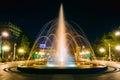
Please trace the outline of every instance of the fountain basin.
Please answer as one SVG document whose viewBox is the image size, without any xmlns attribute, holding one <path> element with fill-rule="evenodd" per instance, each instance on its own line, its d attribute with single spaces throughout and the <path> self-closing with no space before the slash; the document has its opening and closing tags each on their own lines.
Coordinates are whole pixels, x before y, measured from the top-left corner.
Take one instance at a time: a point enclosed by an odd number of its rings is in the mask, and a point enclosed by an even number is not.
<svg viewBox="0 0 120 80">
<path fill-rule="evenodd" d="M 74 67 L 68 67 L 70 66 L 62 67 L 58 67 L 54 66 L 50 67 L 46 66 L 48 67 L 42 65 L 41 67 L 41 65 L 33 66 L 27 66 L 21 65 L 17 67 L 18 70 L 25 73 L 30 73 L 45 74 L 79 74 L 83 73 L 81 74 L 86 73 L 97 73 L 102 72 L 106 70 L 107 70 L 107 66 L 100 65 L 98 66 L 94 66 L 82 65 Z"/>
<path fill-rule="evenodd" d="M 96 73 L 101 72 L 107 70 L 107 66 L 95 64 L 91 61 L 94 60 L 96 60 L 96 58 L 93 50 L 91 46 L 84 33 L 79 26 L 76 25 L 76 30 L 78 27 L 79 31 L 78 32 L 69 24 L 65 21 L 64 16 L 63 8 L 62 4 L 61 4 L 59 17 L 57 21 L 58 22 L 54 21 L 49 23 L 45 25 L 41 31 L 32 48 L 30 52 L 30 57 L 29 55 L 28 60 L 29 62 L 26 63 L 26 65 L 21 65 L 17 67 L 18 70 L 22 72 L 31 73 L 49 74 L 70 74 L 87 73 Z M 31 63 L 29 60 L 33 60 Z M 38 45 L 39 43 L 40 45 L 40 46 Z"/>
</svg>

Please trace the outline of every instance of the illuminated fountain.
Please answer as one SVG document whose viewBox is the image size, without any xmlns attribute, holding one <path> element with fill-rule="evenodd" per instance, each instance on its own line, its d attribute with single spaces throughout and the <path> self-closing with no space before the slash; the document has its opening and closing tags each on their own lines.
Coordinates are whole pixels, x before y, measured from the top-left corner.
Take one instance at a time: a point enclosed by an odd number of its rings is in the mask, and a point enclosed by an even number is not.
<svg viewBox="0 0 120 80">
<path fill-rule="evenodd" d="M 23 72 L 38 73 L 47 73 L 51 72 L 56 73 L 69 73 L 69 71 L 72 72 L 76 73 L 77 70 L 77 73 L 85 72 L 89 73 L 90 72 L 98 72 L 103 71 L 107 69 L 107 67 L 99 64 L 95 63 L 95 57 L 94 52 L 91 47 L 90 44 L 81 28 L 77 25 L 78 24 L 73 23 L 73 26 L 65 21 L 63 11 L 63 6 L 61 5 L 60 9 L 59 18 L 51 21 L 44 25 L 42 30 L 41 30 L 39 35 L 34 44 L 27 62 L 23 65 L 18 66 L 17 69 Z M 74 25 L 75 29 L 73 27 Z M 76 29 L 78 30 L 75 30 Z"/>
<path fill-rule="evenodd" d="M 68 65 L 70 64 L 67 64 L 68 60 L 68 55 L 70 58 L 69 54 L 70 55 L 68 51 L 70 51 L 68 49 L 70 48 L 67 48 L 67 41 L 66 30 L 64 18 L 63 11 L 63 7 L 61 4 L 60 12 L 58 20 L 58 27 L 56 33 L 57 42 L 56 45 L 56 57 L 55 55 L 56 60 L 55 58 L 57 65 L 65 67 L 63 66 Z"/>
</svg>

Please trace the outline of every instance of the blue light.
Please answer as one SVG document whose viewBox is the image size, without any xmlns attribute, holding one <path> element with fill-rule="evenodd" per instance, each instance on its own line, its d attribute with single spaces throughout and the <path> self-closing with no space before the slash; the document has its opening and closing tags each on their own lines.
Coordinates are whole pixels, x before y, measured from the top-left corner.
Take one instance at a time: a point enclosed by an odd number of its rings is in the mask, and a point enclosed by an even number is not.
<svg viewBox="0 0 120 80">
<path fill-rule="evenodd" d="M 40 44 L 39 47 L 42 48 L 46 48 L 46 44 Z"/>
</svg>

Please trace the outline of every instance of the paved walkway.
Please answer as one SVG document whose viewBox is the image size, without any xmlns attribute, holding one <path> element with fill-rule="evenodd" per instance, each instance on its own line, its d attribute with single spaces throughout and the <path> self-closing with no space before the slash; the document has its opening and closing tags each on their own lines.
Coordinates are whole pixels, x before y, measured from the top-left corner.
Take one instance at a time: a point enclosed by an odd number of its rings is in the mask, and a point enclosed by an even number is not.
<svg viewBox="0 0 120 80">
<path fill-rule="evenodd" d="M 106 74 L 102 73 L 104 74 L 51 74 L 53 73 L 49 74 L 33 74 L 19 73 L 9 72 L 5 72 L 3 69 L 7 67 L 18 66 L 16 65 L 20 64 L 24 62 L 11 62 L 7 63 L 0 63 L 0 80 L 120 80 L 120 72 L 104 73 Z M 110 66 L 119 67 L 120 69 L 120 63 L 118 62 L 103 61 L 99 61 L 97 62 L 102 63 Z"/>
</svg>

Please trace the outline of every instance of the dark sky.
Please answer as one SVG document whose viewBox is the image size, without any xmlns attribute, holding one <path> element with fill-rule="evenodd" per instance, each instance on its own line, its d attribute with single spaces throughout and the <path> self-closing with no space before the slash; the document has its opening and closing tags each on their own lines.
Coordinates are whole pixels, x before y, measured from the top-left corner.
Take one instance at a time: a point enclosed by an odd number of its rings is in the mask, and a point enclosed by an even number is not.
<svg viewBox="0 0 120 80">
<path fill-rule="evenodd" d="M 101 1 L 103 0 L 62 0 L 64 8 L 64 11 L 66 20 L 71 20 L 75 22 L 79 25 L 80 25 L 83 30 L 86 34 L 88 38 L 90 41 L 94 41 L 97 37 L 100 37 L 105 33 L 112 31 L 112 30 L 117 28 L 120 24 L 120 1 L 110 0 L 105 1 L 105 0 Z M 57 18 L 61 1 L 61 0 L 0 0 L 0 22 L 7 22 L 9 21 L 14 24 L 18 26 L 23 30 L 25 30 L 30 33 L 33 38 L 35 38 L 39 32 L 42 26 L 49 21 L 53 19 Z"/>
</svg>

